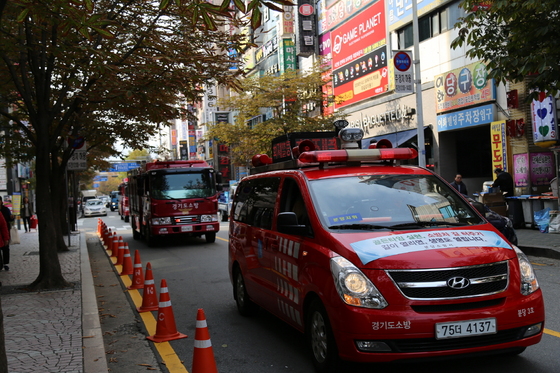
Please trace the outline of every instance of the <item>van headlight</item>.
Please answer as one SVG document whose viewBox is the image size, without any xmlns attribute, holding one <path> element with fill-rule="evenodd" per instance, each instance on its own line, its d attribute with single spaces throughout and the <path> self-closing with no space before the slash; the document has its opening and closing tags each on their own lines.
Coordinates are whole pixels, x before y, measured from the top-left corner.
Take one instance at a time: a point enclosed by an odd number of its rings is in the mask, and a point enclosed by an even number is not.
<svg viewBox="0 0 560 373">
<path fill-rule="evenodd" d="M 344 258 L 339 256 L 331 259 L 331 270 L 337 291 L 344 302 L 349 305 L 360 307 L 378 309 L 383 309 L 389 305 L 382 295 L 370 280 L 355 266 L 351 262 Z"/>
<path fill-rule="evenodd" d="M 522 295 L 529 295 L 539 289 L 539 285 L 533 268 L 529 260 L 525 254 L 521 250 L 515 246 L 513 246 L 516 252 L 518 260 L 520 271 L 520 280 L 521 282 L 520 287 Z"/>
</svg>

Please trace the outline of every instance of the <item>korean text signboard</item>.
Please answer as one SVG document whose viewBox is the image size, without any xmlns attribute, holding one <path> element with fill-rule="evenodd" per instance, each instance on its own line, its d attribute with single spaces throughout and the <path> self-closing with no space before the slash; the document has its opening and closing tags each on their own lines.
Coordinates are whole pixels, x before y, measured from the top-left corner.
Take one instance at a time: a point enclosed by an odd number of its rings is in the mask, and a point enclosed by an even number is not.
<svg viewBox="0 0 560 373">
<path fill-rule="evenodd" d="M 530 164 L 531 180 L 532 186 L 549 185 L 551 180 L 555 177 L 554 156 L 553 152 L 539 152 L 535 153 L 530 153 Z"/>
<path fill-rule="evenodd" d="M 475 105 L 495 100 L 496 96 L 494 81 L 487 78 L 486 64 L 479 62 L 467 66 L 453 70 L 434 77 L 436 100 L 436 112 L 441 113 Z"/>
<path fill-rule="evenodd" d="M 513 164 L 514 170 L 513 175 L 515 187 L 525 187 L 529 186 L 529 162 L 527 153 L 523 153 L 521 154 L 517 154 L 513 155 Z"/>
<path fill-rule="evenodd" d="M 386 41 L 386 29 L 384 13 L 384 1 L 380 0 L 367 8 L 342 25 L 331 32 L 333 77 L 333 90 L 337 102 L 336 107 L 338 108 L 387 92 L 389 83 L 388 59 Z"/>
<path fill-rule="evenodd" d="M 507 149 L 505 129 L 505 120 L 501 121 L 491 122 L 491 141 L 492 163 L 492 171 L 497 168 L 507 170 Z"/>
<path fill-rule="evenodd" d="M 413 73 L 412 68 L 412 55 L 411 51 L 406 51 L 394 51 L 393 61 L 395 69 L 395 89 L 396 93 L 414 93 Z"/>
<path fill-rule="evenodd" d="M 82 140 L 76 141 L 76 139 L 69 139 L 69 144 L 74 150 L 72 155 L 68 162 L 67 166 L 67 170 L 72 171 L 81 171 L 87 169 L 87 161 L 86 142 Z"/>
</svg>

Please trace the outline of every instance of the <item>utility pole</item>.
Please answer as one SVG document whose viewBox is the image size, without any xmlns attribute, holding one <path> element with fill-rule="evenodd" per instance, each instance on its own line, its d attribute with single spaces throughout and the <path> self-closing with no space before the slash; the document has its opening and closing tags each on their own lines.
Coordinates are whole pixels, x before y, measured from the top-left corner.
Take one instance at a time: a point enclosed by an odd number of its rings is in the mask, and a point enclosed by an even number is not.
<svg viewBox="0 0 560 373">
<path fill-rule="evenodd" d="M 417 11 L 417 0 L 412 0 L 413 6 L 413 32 L 414 54 L 414 59 L 413 63 L 415 68 L 416 101 L 417 121 L 417 135 L 419 159 L 419 166 L 426 167 L 426 157 L 424 131 L 423 118 L 422 93 L 421 72 L 420 63 L 419 40 L 418 14 Z"/>
</svg>

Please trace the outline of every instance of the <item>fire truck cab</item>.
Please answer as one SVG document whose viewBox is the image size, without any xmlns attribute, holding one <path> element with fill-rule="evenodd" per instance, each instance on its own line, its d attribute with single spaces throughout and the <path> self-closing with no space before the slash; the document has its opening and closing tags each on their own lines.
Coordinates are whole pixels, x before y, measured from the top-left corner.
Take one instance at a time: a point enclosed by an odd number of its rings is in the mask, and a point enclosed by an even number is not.
<svg viewBox="0 0 560 373">
<path fill-rule="evenodd" d="M 131 217 L 130 221 L 135 239 L 144 239 L 150 247 L 154 245 L 158 237 L 180 234 L 194 236 L 205 236 L 206 242 L 211 243 L 215 242 L 216 234 L 219 229 L 219 225 L 217 212 L 218 206 L 217 176 L 214 170 L 205 162 L 201 160 L 189 160 L 187 161 L 157 161 L 148 163 L 128 173 L 128 191 Z"/>
</svg>

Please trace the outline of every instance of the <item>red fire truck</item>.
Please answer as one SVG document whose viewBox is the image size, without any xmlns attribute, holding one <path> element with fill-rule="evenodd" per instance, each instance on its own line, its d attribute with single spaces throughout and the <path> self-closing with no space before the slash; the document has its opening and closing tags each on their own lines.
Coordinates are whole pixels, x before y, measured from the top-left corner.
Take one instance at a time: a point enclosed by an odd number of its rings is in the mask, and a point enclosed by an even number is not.
<svg viewBox="0 0 560 373">
<path fill-rule="evenodd" d="M 211 243 L 215 242 L 216 233 L 219 229 L 219 223 L 217 214 L 218 206 L 218 199 L 217 182 L 219 177 L 214 170 L 203 160 L 189 160 L 187 161 L 157 161 L 145 164 L 139 168 L 128 172 L 128 194 L 130 207 L 131 223 L 134 239 L 144 239 L 149 246 L 153 246 L 157 237 L 178 234 L 194 236 L 205 236 L 206 242 Z"/>
</svg>

